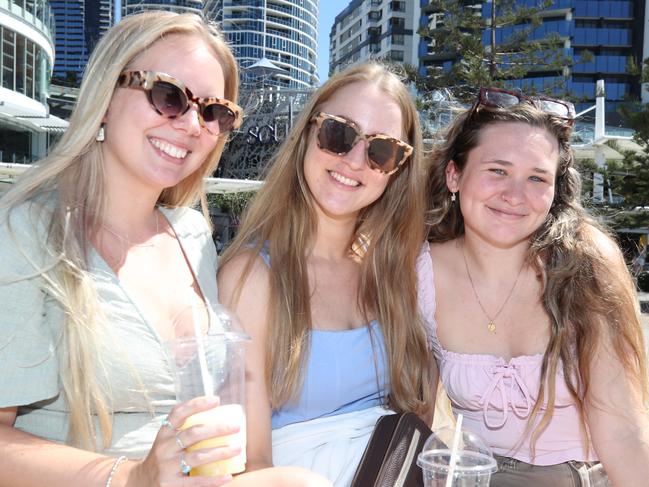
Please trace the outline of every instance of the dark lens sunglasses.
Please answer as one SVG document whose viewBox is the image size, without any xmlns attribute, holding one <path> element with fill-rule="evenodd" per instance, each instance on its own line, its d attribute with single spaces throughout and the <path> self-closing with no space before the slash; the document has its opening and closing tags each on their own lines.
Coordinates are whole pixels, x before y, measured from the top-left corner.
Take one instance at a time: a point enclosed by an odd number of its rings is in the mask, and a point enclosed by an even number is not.
<svg viewBox="0 0 649 487">
<path fill-rule="evenodd" d="M 188 111 L 192 103 L 197 104 L 200 124 L 213 135 L 219 135 L 239 128 L 242 122 L 242 109 L 231 101 L 214 97 L 206 98 L 194 97 L 191 91 L 180 81 L 164 73 L 149 71 L 123 71 L 118 79 L 118 86 L 129 88 L 140 89 L 146 92 L 148 100 L 152 108 L 159 114 L 167 118 L 178 118 Z"/>
<path fill-rule="evenodd" d="M 351 151 L 358 141 L 362 140 L 366 141 L 366 160 L 370 168 L 381 173 L 389 175 L 397 171 L 402 164 L 408 159 L 413 152 L 412 146 L 400 140 L 384 134 L 377 134 L 367 135 L 362 133 L 357 125 L 353 122 L 341 117 L 321 112 L 312 117 L 310 121 L 315 122 L 317 129 L 317 144 L 320 149 L 336 155 L 344 155 Z"/>
<path fill-rule="evenodd" d="M 498 88 L 484 88 L 483 86 L 480 90 L 476 106 L 482 105 L 483 106 L 501 108 L 508 108 L 525 102 L 533 105 L 545 112 L 554 116 L 573 122 L 576 114 L 574 106 L 571 102 L 542 96 L 536 97 L 529 97 L 517 92 Z"/>
</svg>

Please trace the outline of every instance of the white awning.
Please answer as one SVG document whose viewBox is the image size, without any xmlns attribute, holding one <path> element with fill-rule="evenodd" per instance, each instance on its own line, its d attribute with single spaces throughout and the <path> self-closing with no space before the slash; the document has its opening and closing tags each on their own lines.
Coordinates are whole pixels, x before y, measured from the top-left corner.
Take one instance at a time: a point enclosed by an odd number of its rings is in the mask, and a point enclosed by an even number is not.
<svg viewBox="0 0 649 487">
<path fill-rule="evenodd" d="M 4 121 L 9 124 L 27 130 L 39 132 L 64 132 L 68 126 L 68 122 L 55 116 L 21 107 L 8 103 L 2 103 L 0 106 L 0 121 Z"/>
</svg>

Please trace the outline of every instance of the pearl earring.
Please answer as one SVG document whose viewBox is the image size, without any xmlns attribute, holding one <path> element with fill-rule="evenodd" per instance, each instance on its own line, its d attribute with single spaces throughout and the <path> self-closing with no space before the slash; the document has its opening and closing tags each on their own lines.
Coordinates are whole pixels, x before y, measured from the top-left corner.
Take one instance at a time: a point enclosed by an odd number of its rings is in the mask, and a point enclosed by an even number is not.
<svg viewBox="0 0 649 487">
<path fill-rule="evenodd" d="M 450 202 L 455 202 L 456 200 L 456 192 L 452 192 L 450 200 L 452 201 Z"/>
</svg>

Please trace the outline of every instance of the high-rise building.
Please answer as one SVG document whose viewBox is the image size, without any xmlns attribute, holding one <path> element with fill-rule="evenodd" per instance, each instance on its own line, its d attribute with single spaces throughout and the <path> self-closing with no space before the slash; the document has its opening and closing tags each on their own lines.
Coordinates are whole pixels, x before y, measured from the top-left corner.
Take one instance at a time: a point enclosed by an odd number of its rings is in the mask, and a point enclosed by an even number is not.
<svg viewBox="0 0 649 487">
<path fill-rule="evenodd" d="M 54 76 L 59 79 L 64 79 L 71 84 L 78 84 L 88 59 L 88 51 L 85 36 L 85 0 L 52 0 L 50 3 L 56 26 L 55 44 L 56 48 L 54 71 Z"/>
<path fill-rule="evenodd" d="M 417 30 L 420 8 L 419 1 L 352 0 L 346 8 L 336 17 L 330 33 L 330 54 L 329 69 L 330 73 L 338 72 L 349 64 L 374 58 L 381 58 L 415 65 L 419 64 L 417 48 L 419 41 Z"/>
<path fill-rule="evenodd" d="M 45 0 L 15 0 L 0 2 L 0 162 L 29 163 L 45 155 L 51 141 L 67 126 L 66 122 L 50 115 L 47 106 L 47 98 L 52 67 L 54 60 L 54 42 L 53 37 L 54 23 L 49 3 Z"/>
<path fill-rule="evenodd" d="M 57 83 L 75 85 L 79 84 L 89 57 L 99 39 L 103 34 L 113 23 L 113 0 L 51 0 L 50 3 L 54 17 L 56 26 L 55 44 L 56 50 L 54 73 Z"/>
<path fill-rule="evenodd" d="M 147 10 L 165 10 L 180 13 L 194 13 L 201 14 L 205 3 L 201 0 L 122 0 L 123 16 Z"/>
<path fill-rule="evenodd" d="M 612 115 L 620 103 L 630 98 L 639 98 L 641 94 L 640 78 L 628 69 L 630 59 L 639 67 L 649 55 L 649 0 L 554 0 L 553 4 L 542 12 L 542 24 L 532 32 L 533 38 L 540 39 L 551 33 L 558 33 L 563 41 L 562 51 L 574 60 L 574 65 L 565 72 L 538 66 L 523 79 L 512 81 L 512 85 L 527 90 L 540 90 L 559 85 L 558 81 L 565 81 L 566 91 L 583 102 L 578 104 L 578 111 L 594 105 L 596 80 L 604 78 L 606 87 L 607 112 Z M 423 75 L 430 66 L 448 70 L 457 59 L 428 45 L 429 41 L 416 33 L 421 28 L 434 29 L 443 26 L 445 13 L 436 9 L 429 0 L 408 1 L 352 0 L 336 18 L 330 34 L 330 72 L 338 71 L 347 64 L 378 57 L 402 61 L 418 67 Z M 465 1 L 466 7 L 485 20 L 490 19 L 493 0 Z M 496 29 L 496 42 L 501 43 L 510 36 L 519 26 L 510 26 Z M 538 4 L 538 0 L 517 0 L 518 5 L 532 7 Z M 487 45 L 490 40 L 490 30 L 484 29 L 482 42 Z M 649 102 L 649 92 L 643 89 L 642 96 Z"/>
<path fill-rule="evenodd" d="M 299 88 L 307 88 L 319 85 L 317 73 L 317 39 L 319 0 L 221 0 L 206 2 L 206 12 L 213 12 L 211 18 L 220 22 L 222 29 L 234 52 L 242 68 L 243 80 L 247 81 L 260 75 L 266 77 L 265 84 L 275 84 L 282 87 Z"/>
</svg>

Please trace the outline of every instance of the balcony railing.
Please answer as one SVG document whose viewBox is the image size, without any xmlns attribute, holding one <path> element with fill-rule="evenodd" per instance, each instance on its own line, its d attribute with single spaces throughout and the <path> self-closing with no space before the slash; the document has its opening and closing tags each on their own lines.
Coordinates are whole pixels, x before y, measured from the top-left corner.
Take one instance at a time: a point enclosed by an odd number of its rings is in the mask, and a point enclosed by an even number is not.
<svg viewBox="0 0 649 487">
<path fill-rule="evenodd" d="M 54 43 L 55 27 L 54 16 L 52 12 L 48 1 L 44 0 L 0 0 L 0 9 L 9 13 L 19 18 L 24 20 L 41 32 Z"/>
</svg>

